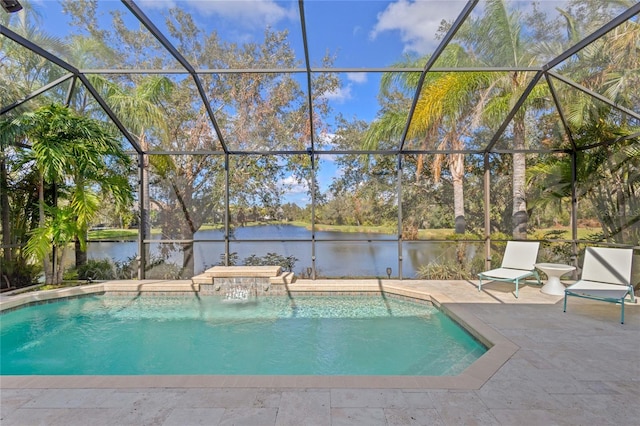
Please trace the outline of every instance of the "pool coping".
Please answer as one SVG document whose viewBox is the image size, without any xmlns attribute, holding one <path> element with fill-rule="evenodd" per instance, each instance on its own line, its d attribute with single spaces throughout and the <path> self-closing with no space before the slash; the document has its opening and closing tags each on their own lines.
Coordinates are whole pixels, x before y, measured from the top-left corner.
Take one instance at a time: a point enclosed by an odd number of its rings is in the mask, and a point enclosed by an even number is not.
<svg viewBox="0 0 640 426">
<path fill-rule="evenodd" d="M 3 375 L 1 388 L 7 389 L 12 388 L 64 388 L 68 389 L 87 388 L 200 388 L 204 387 L 219 388 L 371 388 L 470 390 L 479 389 L 508 360 L 518 351 L 519 347 L 473 314 L 463 304 L 457 303 L 444 294 L 419 290 L 403 284 L 387 284 L 377 280 L 356 280 L 352 282 L 302 284 L 289 286 L 288 291 L 296 294 L 307 293 L 362 293 L 379 292 L 426 301 L 436 306 L 457 322 L 488 348 L 487 352 L 457 376 L 345 376 L 277 375 L 177 375 L 99 376 L 79 375 L 75 376 Z M 127 291 L 132 289 L 163 293 L 188 292 L 184 287 L 193 287 L 190 281 L 150 281 L 134 284 L 130 281 L 93 284 L 54 290 L 31 292 L 2 297 L 0 301 L 0 312 L 33 303 L 43 303 L 62 298 L 70 298 L 99 293 Z"/>
</svg>

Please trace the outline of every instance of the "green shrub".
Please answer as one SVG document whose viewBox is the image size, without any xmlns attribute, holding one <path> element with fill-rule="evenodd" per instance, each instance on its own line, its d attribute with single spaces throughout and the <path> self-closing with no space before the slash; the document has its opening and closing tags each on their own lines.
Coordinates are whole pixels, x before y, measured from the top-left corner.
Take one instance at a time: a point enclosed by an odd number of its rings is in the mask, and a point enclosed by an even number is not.
<svg viewBox="0 0 640 426">
<path fill-rule="evenodd" d="M 156 260 L 150 264 L 152 265 L 148 265 L 146 270 L 145 275 L 147 279 L 178 279 L 185 278 L 182 275 L 182 268 L 177 265 L 173 263 L 168 263 L 163 260 Z"/>
<path fill-rule="evenodd" d="M 234 266 L 237 264 L 238 260 L 238 253 L 236 252 L 233 252 L 229 253 L 229 266 Z M 220 262 L 216 265 L 221 266 L 225 266 L 225 254 L 221 254 L 220 257 Z"/>
<path fill-rule="evenodd" d="M 96 281 L 100 281 L 116 279 L 118 278 L 117 268 L 110 258 L 104 258 L 102 259 L 88 259 L 86 264 L 80 266 L 76 271 L 77 275 L 77 279 L 81 280 Z"/>
<path fill-rule="evenodd" d="M 40 267 L 27 263 L 25 259 L 22 258 L 14 259 L 8 262 L 1 258 L 0 259 L 0 288 L 22 288 L 36 283 L 41 272 Z"/>
<path fill-rule="evenodd" d="M 268 254 L 262 257 L 252 255 L 244 259 L 244 265 L 253 266 L 261 266 L 274 265 L 281 266 L 283 270 L 288 271 L 292 271 L 295 265 L 295 263 L 298 259 L 293 256 L 289 256 L 285 257 L 276 253 L 266 253 Z"/>
<path fill-rule="evenodd" d="M 459 280 L 470 279 L 475 276 L 461 264 L 456 261 L 446 261 L 446 260 L 440 263 L 436 262 L 432 262 L 419 268 L 417 272 L 418 278 L 432 280 Z"/>
</svg>

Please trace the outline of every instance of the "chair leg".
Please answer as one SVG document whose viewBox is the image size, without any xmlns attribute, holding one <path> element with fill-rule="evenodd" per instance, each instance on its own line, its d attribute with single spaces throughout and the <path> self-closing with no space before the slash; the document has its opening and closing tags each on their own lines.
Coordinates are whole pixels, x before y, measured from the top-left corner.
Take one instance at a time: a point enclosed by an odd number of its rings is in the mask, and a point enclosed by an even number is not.
<svg viewBox="0 0 640 426">
<path fill-rule="evenodd" d="M 517 278 L 515 281 L 516 290 L 515 291 L 515 297 L 518 298 L 518 293 L 519 281 Z"/>
<path fill-rule="evenodd" d="M 566 312 L 567 300 L 567 294 L 566 291 L 564 297 L 563 312 Z"/>
<path fill-rule="evenodd" d="M 624 296 L 621 300 L 621 324 L 624 324 Z"/>
<path fill-rule="evenodd" d="M 481 291 L 482 283 L 482 279 L 479 275 L 479 284 L 478 289 L 479 293 Z"/>
</svg>

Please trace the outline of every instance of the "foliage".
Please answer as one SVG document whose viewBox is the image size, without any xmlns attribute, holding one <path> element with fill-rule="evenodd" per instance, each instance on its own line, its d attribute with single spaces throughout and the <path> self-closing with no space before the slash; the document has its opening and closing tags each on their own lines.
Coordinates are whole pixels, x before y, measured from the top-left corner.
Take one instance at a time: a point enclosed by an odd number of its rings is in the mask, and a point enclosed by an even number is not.
<svg viewBox="0 0 640 426">
<path fill-rule="evenodd" d="M 118 194 L 108 195 L 92 179 L 104 174 L 84 156 L 94 153 L 79 137 L 72 143 L 34 144 L 14 131 L 23 112 L 34 115 L 42 105 L 65 102 L 84 116 L 107 122 L 105 113 L 83 85 L 51 84 L 67 71 L 5 37 L 0 37 L 2 107 L 28 98 L 22 106 L 2 116 L 2 238 L 6 259 L 15 257 L 32 237 L 27 251 L 47 259 L 52 241 L 60 251 L 74 238 L 83 247 L 86 230 L 93 219 L 123 226 L 138 221 L 146 232 L 153 224 L 167 240 L 182 241 L 162 245 L 164 251 L 179 250 L 183 256 L 181 275 L 193 270 L 193 236 L 206 223 L 221 222 L 229 210 L 234 221 L 241 208 L 248 218 L 275 218 L 344 226 L 387 226 L 397 233 L 399 211 L 404 240 L 425 238 L 426 228 L 452 229 L 472 240 L 487 228 L 525 238 L 532 229 L 572 224 L 572 151 L 575 147 L 579 220 L 597 221 L 602 229 L 587 239 L 637 245 L 640 240 L 638 137 L 638 121 L 622 109 L 636 110 L 640 104 L 639 27 L 635 18 L 621 24 L 554 67 L 558 74 L 577 82 L 573 87 L 548 74 L 555 91 L 542 78 L 497 141 L 493 137 L 535 74 L 524 69 L 543 64 L 604 25 L 622 7 L 628 8 L 633 2 L 570 1 L 560 5 L 558 18 L 549 20 L 544 7 L 520 8 L 505 0 L 489 0 L 468 19 L 438 59 L 434 67 L 515 67 L 521 71 L 463 72 L 383 72 L 379 115 L 373 123 L 332 114 L 329 101 L 344 88 L 338 73 L 313 72 L 311 93 L 292 73 L 241 72 L 159 76 L 130 73 L 86 76 L 117 116 L 144 153 L 138 157 L 142 171 L 143 212 L 119 207 Z M 0 20 L 32 42 L 82 69 L 130 68 L 143 70 L 176 67 L 147 29 L 130 25 L 124 13 L 116 12 L 104 19 L 97 2 L 64 0 L 63 9 L 71 17 L 74 35 L 62 40 L 42 32 L 38 16 L 26 6 L 24 14 L 0 15 Z M 225 43 L 217 32 L 203 32 L 197 19 L 178 7 L 166 14 L 165 33 L 198 69 L 293 69 L 300 66 L 288 32 L 267 29 L 260 41 Z M 327 182 L 317 182 L 326 157 L 303 154 L 313 139 L 316 149 L 342 151 L 334 157 L 340 171 Z M 483 151 L 491 140 L 497 152 L 490 154 L 489 224 L 484 224 Z M 306 188 L 310 207 L 286 203 L 286 194 L 295 184 Z M 122 181 L 139 179 L 127 165 L 106 164 Z M 419 78 L 425 78 L 409 129 L 404 125 Z M 566 255 L 566 245 L 553 243 L 543 255 L 560 260 Z M 409 57 L 396 65 L 422 68 L 430 58 Z M 228 152 L 290 151 L 297 154 L 236 156 Z M 575 87 L 582 87 L 609 98 L 614 108 Z M 313 67 L 328 67 L 337 59 L 329 53 Z M 42 137 L 57 123 L 43 115 Z M 359 149 L 388 150 L 384 155 L 358 154 Z M 171 269 L 150 258 L 148 268 Z M 42 195 L 43 217 L 39 224 L 38 195 Z M 48 168 L 32 166 L 43 158 L 50 162 Z M 308 121 L 309 100 L 314 106 L 313 122 Z M 409 153 L 394 154 L 400 142 Z M 514 148 L 532 155 L 502 153 Z M 443 22 L 438 37 L 452 24 Z M 32 99 L 28 97 L 47 86 L 47 90 Z M 461 155 L 452 150 L 481 153 Z M 227 182 L 230 206 L 225 205 Z M 210 104 L 201 102 L 203 92 Z"/>
<path fill-rule="evenodd" d="M 73 271 L 76 275 L 76 279 L 90 281 L 101 281 L 121 278 L 119 274 L 116 266 L 111 259 L 106 258 L 104 259 L 88 259 L 87 263 L 82 265 Z"/>
<path fill-rule="evenodd" d="M 244 265 L 251 266 L 267 266 L 274 265 L 281 266 L 283 270 L 288 271 L 293 271 L 295 264 L 298 259 L 291 255 L 286 257 L 275 253 L 267 253 L 266 255 L 261 257 L 254 255 L 249 256 L 243 260 Z"/>
<path fill-rule="evenodd" d="M 238 253 L 236 252 L 231 252 L 228 257 L 229 261 L 228 262 L 228 266 L 233 266 L 237 265 L 238 259 Z M 225 254 L 221 254 L 220 257 L 220 262 L 217 264 L 220 266 L 227 266 L 225 263 Z"/>
<path fill-rule="evenodd" d="M 19 288 L 31 285 L 37 282 L 40 274 L 40 268 L 36 265 L 27 263 L 25 259 L 20 257 L 16 259 L 5 260 L 3 256 L 0 260 L 0 288 Z"/>
<path fill-rule="evenodd" d="M 147 279 L 161 279 L 165 280 L 172 279 L 184 279 L 183 269 L 178 265 L 174 263 L 167 263 L 165 260 L 152 262 L 151 266 L 147 265 L 146 274 Z"/>
<path fill-rule="evenodd" d="M 170 77 L 165 80 L 128 76 L 102 84 L 94 83 L 127 125 L 135 131 L 137 140 L 147 155 L 151 203 L 158 212 L 156 225 L 171 239 L 190 241 L 201 226 L 225 210 L 225 179 L 229 178 L 231 204 L 249 211 L 255 208 L 262 209 L 268 217 L 280 217 L 284 192 L 284 166 L 291 174 L 295 184 L 304 184 L 310 191 L 318 191 L 309 172 L 310 157 L 303 155 L 278 157 L 274 155 L 236 156 L 229 158 L 211 153 L 223 154 L 220 130 L 224 133 L 226 146 L 233 151 L 278 150 L 284 148 L 306 150 L 311 125 L 306 118 L 307 103 L 298 80 L 288 73 L 223 73 L 215 75 L 203 74 L 196 77 L 198 85 L 190 78 Z M 297 66 L 296 57 L 289 43 L 287 31 L 266 30 L 262 42 L 224 43 L 215 31 L 205 33 L 198 25 L 197 18 L 179 8 L 173 8 L 166 22 L 167 35 L 179 51 L 188 52 L 190 62 L 200 68 L 252 68 L 291 69 Z M 65 10 L 78 28 L 90 28 L 90 37 L 109 49 L 96 55 L 108 66 L 143 68 L 159 68 L 154 56 L 158 43 L 145 28 L 129 28 L 120 14 L 113 14 L 111 21 L 98 19 L 95 3 L 64 1 Z M 324 94 L 336 92 L 339 82 L 335 74 L 327 74 L 313 76 L 314 126 L 321 126 L 328 112 L 328 99 Z M 193 272 L 193 243 L 163 244 L 163 250 L 174 250 L 176 244 L 183 253 L 183 270 Z M 150 54 L 137 55 L 127 48 L 132 45 Z M 176 155 L 154 154 L 155 151 L 193 153 Z M 332 58 L 328 55 L 322 61 L 323 66 L 330 65 Z M 172 90 L 156 90 L 168 82 Z M 201 98 L 203 92 L 208 98 L 209 105 L 204 105 Z M 146 117 L 138 117 L 140 111 L 154 113 Z M 212 109 L 216 122 L 212 123 Z M 154 108 L 143 106 L 154 103 Z"/>
<path fill-rule="evenodd" d="M 459 242 L 449 245 L 448 249 L 436 259 L 429 263 L 418 268 L 417 277 L 421 279 L 428 279 L 443 280 L 452 279 L 464 280 L 476 278 L 478 272 L 484 270 L 484 253 L 480 248 L 482 244 L 476 243 L 470 243 L 465 241 L 477 239 L 480 241 L 477 236 L 469 233 L 463 234 L 457 234 L 453 233 L 446 239 Z"/>
<path fill-rule="evenodd" d="M 603 238 L 608 241 L 636 245 L 640 240 L 640 161 L 640 139 L 637 135 L 638 128 L 630 128 L 623 124 L 617 124 L 611 120 L 608 108 L 592 111 L 593 116 L 591 120 L 573 131 L 574 139 L 579 147 L 591 147 L 576 153 L 576 188 L 578 199 L 591 203 L 594 207 L 593 213 L 597 216 L 602 227 Z M 538 189 L 537 205 L 543 205 L 554 203 L 568 203 L 572 195 L 572 156 L 546 156 L 536 165 L 529 177 L 530 186 Z M 611 147 L 614 142 L 616 148 Z"/>
<path fill-rule="evenodd" d="M 38 227 L 28 231 L 29 239 L 25 247 L 25 254 L 34 257 L 45 264 L 45 282 L 59 282 L 62 277 L 62 266 L 66 246 L 75 239 L 79 244 L 79 250 L 85 250 L 87 229 L 99 210 L 98 190 L 112 195 L 115 205 L 125 205 L 131 202 L 132 194 L 126 176 L 121 173 L 130 163 L 119 142 L 101 122 L 76 114 L 68 108 L 57 104 L 52 104 L 30 112 L 25 112 L 10 122 L 4 122 L 3 127 L 11 134 L 3 144 L 11 143 L 17 146 L 14 168 L 35 168 L 38 177 L 36 185 L 39 196 L 39 214 Z M 56 246 L 59 250 L 59 256 L 50 269 L 48 259 Z M 55 188 L 56 194 L 55 198 L 45 197 L 45 186 Z"/>
<path fill-rule="evenodd" d="M 293 271 L 295 264 L 299 259 L 298 259 L 291 255 L 286 257 L 276 253 L 269 252 L 264 256 L 258 256 L 253 254 L 243 260 L 241 264 L 249 266 L 281 266 L 284 271 Z M 229 261 L 228 266 L 234 266 L 238 264 L 238 252 L 231 252 L 229 255 Z M 220 258 L 219 266 L 225 266 L 225 257 L 223 253 Z"/>
<path fill-rule="evenodd" d="M 456 261 L 448 260 L 438 262 L 434 261 L 426 265 L 420 266 L 417 272 L 417 277 L 420 279 L 433 280 L 463 280 L 476 278 L 464 265 L 463 265 Z"/>
<path fill-rule="evenodd" d="M 538 261 L 551 263 L 572 264 L 573 256 L 573 244 L 570 242 L 557 242 L 553 240 L 562 239 L 564 232 L 563 230 L 551 230 L 543 233 L 540 239 L 543 239 L 538 256 Z"/>
</svg>

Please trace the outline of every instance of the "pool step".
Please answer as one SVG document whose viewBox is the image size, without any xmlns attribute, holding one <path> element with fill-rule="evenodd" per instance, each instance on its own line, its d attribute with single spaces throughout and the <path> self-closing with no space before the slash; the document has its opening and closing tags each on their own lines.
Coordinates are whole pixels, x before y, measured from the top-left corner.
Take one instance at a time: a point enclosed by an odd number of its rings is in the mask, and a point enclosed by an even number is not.
<svg viewBox="0 0 640 426">
<path fill-rule="evenodd" d="M 199 285 L 213 285 L 217 288 L 221 285 L 232 283 L 249 283 L 253 282 L 261 284 L 263 287 L 271 285 L 283 285 L 290 284 L 295 281 L 295 276 L 293 272 L 283 271 L 280 266 L 215 266 L 206 270 L 201 274 L 192 277 L 192 283 Z"/>
<path fill-rule="evenodd" d="M 259 277 L 268 278 L 277 276 L 281 274 L 282 270 L 281 266 L 215 266 L 208 269 L 202 274 L 215 278 L 220 277 Z"/>
</svg>

